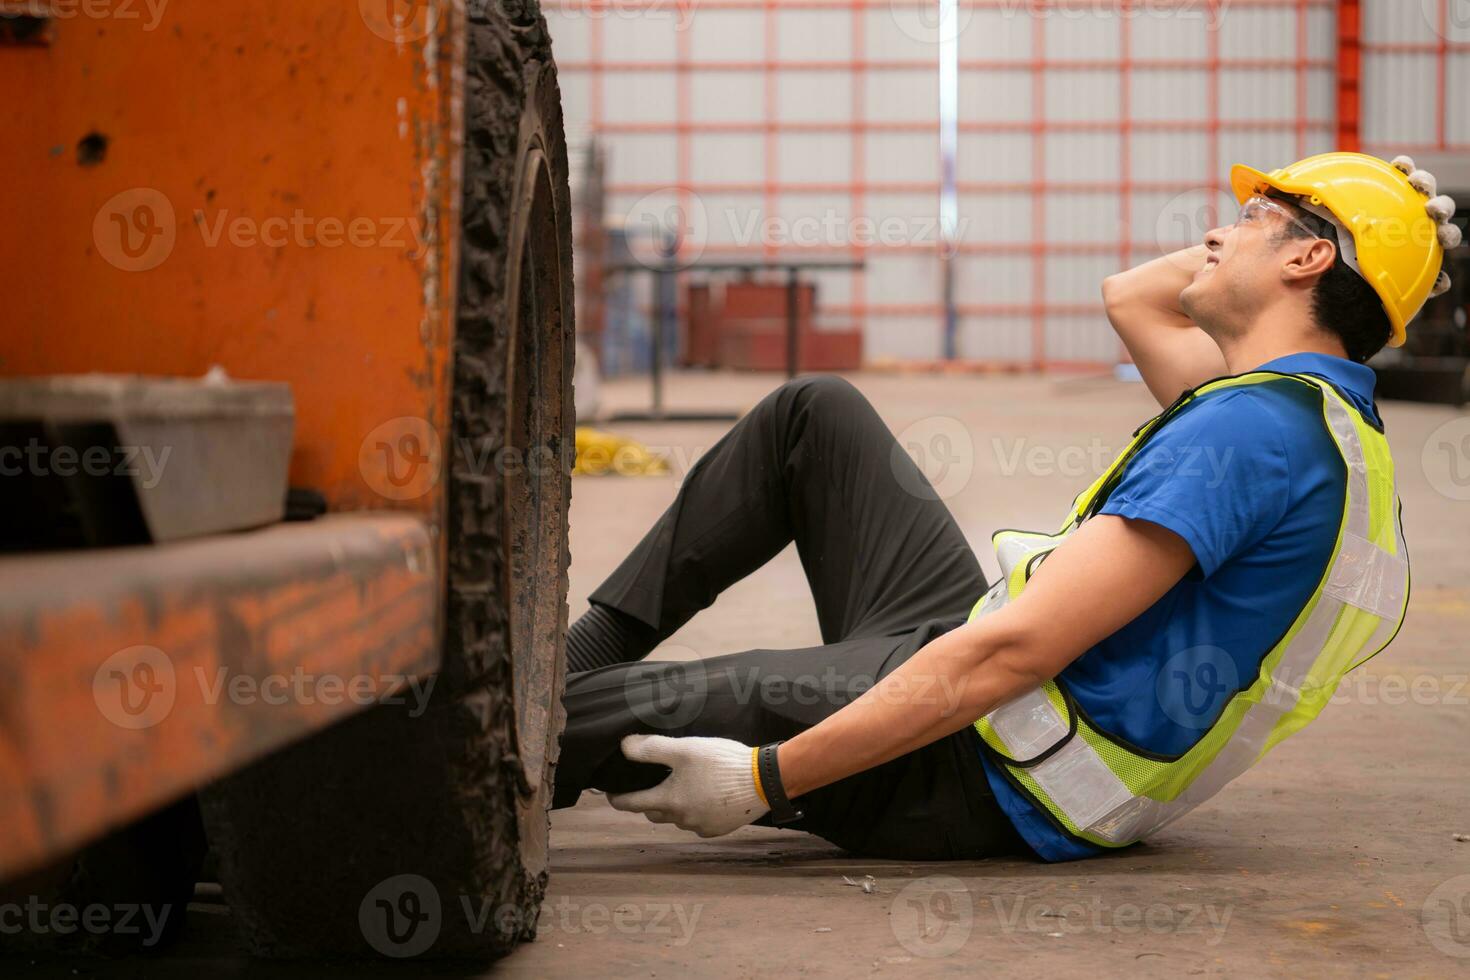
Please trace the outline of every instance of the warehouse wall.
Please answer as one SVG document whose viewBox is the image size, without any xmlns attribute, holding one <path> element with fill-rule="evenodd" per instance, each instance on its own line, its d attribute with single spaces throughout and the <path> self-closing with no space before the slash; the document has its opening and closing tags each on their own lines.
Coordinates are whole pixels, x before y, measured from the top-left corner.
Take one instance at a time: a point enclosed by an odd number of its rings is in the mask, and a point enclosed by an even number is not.
<svg viewBox="0 0 1470 980">
<path fill-rule="evenodd" d="M 1197 239 L 1232 207 L 1223 182 L 1232 161 L 1269 167 L 1333 147 L 1336 137 L 1337 0 L 961 0 L 958 23 L 960 247 L 957 257 L 958 353 L 963 358 L 1025 366 L 1089 366 L 1114 362 L 1119 350 L 1101 318 L 1097 287 L 1105 274 Z M 638 228 L 669 225 L 684 231 L 683 256 L 833 256 L 865 259 L 865 274 L 819 274 L 822 324 L 862 324 L 869 359 L 937 359 L 943 351 L 939 247 L 938 41 L 934 3 L 905 0 L 704 0 L 681 5 L 647 0 L 560 0 L 547 5 L 570 125 L 597 134 L 609 151 L 608 220 Z M 1363 0 L 1365 149 L 1390 155 L 1405 144 L 1463 145 L 1470 137 L 1470 54 L 1464 47 L 1466 0 Z M 1435 96 L 1441 71 L 1453 95 Z"/>
</svg>

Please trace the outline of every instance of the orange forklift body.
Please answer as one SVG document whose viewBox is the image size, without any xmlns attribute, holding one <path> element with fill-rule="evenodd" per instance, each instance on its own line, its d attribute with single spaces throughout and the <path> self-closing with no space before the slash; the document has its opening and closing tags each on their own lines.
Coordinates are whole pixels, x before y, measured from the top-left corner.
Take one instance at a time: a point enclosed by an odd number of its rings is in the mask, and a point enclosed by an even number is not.
<svg viewBox="0 0 1470 980">
<path fill-rule="evenodd" d="M 209 541 L 158 546 L 125 561 L 113 553 L 0 558 L 0 577 L 18 598 L 0 609 L 0 826 L 0 880 L 24 872 L 354 709 L 350 701 L 289 711 L 201 700 L 194 669 L 291 672 L 296 666 L 406 680 L 437 669 L 442 626 L 445 504 L 440 472 L 446 425 L 459 224 L 465 0 L 257 1 L 219 4 L 193 0 L 0 0 L 0 13 L 23 15 L 0 25 L 0 173 L 0 262 L 10 273 L 0 316 L 0 377 L 96 372 L 198 377 L 218 366 L 234 378 L 288 381 L 297 405 L 291 484 L 321 491 L 333 511 L 398 510 L 408 514 L 332 517 L 306 533 L 293 525 Z M 142 645 L 177 649 L 175 724 L 132 728 L 105 718 L 95 680 L 110 655 Z M 70 584 L 42 596 L 21 586 L 32 581 Z"/>
</svg>

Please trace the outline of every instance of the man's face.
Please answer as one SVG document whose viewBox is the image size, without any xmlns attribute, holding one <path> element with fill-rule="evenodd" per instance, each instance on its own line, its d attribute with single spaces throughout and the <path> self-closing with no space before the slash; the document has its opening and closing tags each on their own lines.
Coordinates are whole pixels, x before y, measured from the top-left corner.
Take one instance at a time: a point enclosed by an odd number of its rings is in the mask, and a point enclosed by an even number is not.
<svg viewBox="0 0 1470 980">
<path fill-rule="evenodd" d="M 1232 335 L 1247 327 L 1258 311 L 1267 307 L 1287 286 L 1280 272 L 1291 248 L 1308 246 L 1314 237 L 1298 222 L 1292 204 L 1254 197 L 1246 202 L 1233 224 L 1216 228 L 1206 234 L 1207 262 L 1180 295 L 1182 310 L 1213 336 Z"/>
</svg>

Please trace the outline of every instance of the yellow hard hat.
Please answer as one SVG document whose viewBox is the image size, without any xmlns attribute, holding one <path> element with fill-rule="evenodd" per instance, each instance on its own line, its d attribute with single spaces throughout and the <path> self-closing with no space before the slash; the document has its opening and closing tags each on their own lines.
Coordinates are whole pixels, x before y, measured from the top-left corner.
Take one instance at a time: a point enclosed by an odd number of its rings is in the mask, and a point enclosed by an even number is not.
<svg viewBox="0 0 1470 980">
<path fill-rule="evenodd" d="M 1369 155 L 1350 152 L 1330 152 L 1309 157 L 1268 174 L 1241 164 L 1231 168 L 1231 188 L 1240 202 L 1271 189 L 1302 198 L 1310 210 L 1326 209 L 1341 229 L 1350 232 L 1353 241 L 1340 243 L 1342 253 L 1353 263 L 1349 248 L 1355 250 L 1355 267 L 1380 297 L 1392 325 L 1391 348 L 1404 344 L 1407 323 L 1420 311 L 1435 285 L 1444 258 L 1436 220 L 1425 210 L 1429 196 L 1414 187 L 1406 174 L 1388 162 Z"/>
</svg>

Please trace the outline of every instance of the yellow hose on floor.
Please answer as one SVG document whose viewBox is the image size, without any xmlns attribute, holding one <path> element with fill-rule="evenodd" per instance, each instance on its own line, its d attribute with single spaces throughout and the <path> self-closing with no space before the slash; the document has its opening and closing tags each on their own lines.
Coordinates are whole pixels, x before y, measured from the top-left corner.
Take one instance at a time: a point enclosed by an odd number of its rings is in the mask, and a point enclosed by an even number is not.
<svg viewBox="0 0 1470 980">
<path fill-rule="evenodd" d="M 643 476 L 666 475 L 670 471 L 667 459 L 652 452 L 640 443 L 587 427 L 577 427 L 576 432 L 576 461 L 572 474 L 595 476 L 617 475 L 622 476 Z"/>
</svg>

